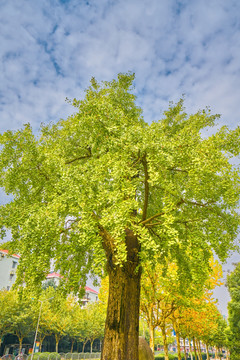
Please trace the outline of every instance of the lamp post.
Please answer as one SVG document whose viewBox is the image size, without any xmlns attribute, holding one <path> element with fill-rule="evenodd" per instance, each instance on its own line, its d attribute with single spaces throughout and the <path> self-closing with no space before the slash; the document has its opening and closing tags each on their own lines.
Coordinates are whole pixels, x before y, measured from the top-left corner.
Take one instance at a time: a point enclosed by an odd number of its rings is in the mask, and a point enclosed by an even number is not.
<svg viewBox="0 0 240 360">
<path fill-rule="evenodd" d="M 31 356 L 31 360 L 33 360 L 34 351 L 36 343 L 37 336 L 39 325 L 41 313 L 42 307 L 43 302 L 49 300 L 53 298 L 52 296 L 51 298 L 43 300 L 37 300 L 41 302 L 39 313 L 37 325 L 35 335 L 33 347 L 33 350 Z"/>
</svg>

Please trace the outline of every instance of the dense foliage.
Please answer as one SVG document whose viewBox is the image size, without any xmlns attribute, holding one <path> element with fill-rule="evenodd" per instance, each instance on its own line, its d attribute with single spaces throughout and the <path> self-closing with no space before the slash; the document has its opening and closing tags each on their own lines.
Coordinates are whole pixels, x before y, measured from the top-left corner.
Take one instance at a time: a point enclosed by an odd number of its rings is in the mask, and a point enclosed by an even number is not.
<svg viewBox="0 0 240 360">
<path fill-rule="evenodd" d="M 217 348 L 219 353 L 227 346 L 225 332 L 226 326 L 226 322 L 222 317 L 216 305 L 216 301 L 212 296 L 212 291 L 217 285 L 221 285 L 222 270 L 220 264 L 215 260 L 211 259 L 210 266 L 209 277 L 202 285 L 190 282 L 186 283 L 183 290 L 182 285 L 178 278 L 177 266 L 173 263 L 169 263 L 164 272 L 164 266 L 158 265 L 154 271 L 151 268 L 145 267 L 142 279 L 141 306 L 140 306 L 142 318 L 146 320 L 150 335 L 150 345 L 153 351 L 155 343 L 154 339 L 156 330 L 160 330 L 162 335 L 162 341 L 165 354 L 165 360 L 169 358 L 168 345 L 169 334 L 174 329 L 176 336 L 176 341 L 178 352 L 178 359 L 181 360 L 180 339 L 182 337 L 185 357 L 187 357 L 186 348 L 186 339 L 191 340 L 194 345 L 192 351 L 200 354 L 200 342 L 205 345 L 208 353 L 209 346 L 213 346 Z"/>
<path fill-rule="evenodd" d="M 94 340 L 103 338 L 104 330 L 104 325 L 106 314 L 106 309 L 97 303 L 92 303 L 82 309 L 74 297 L 70 295 L 66 297 L 57 290 L 51 287 L 41 293 L 40 299 L 34 299 L 30 293 L 23 291 L 20 292 L 15 290 L 7 291 L 4 290 L 0 291 L 0 309 L 4 309 L 0 314 L 0 336 L 2 341 L 7 334 L 14 334 L 18 336 L 20 352 L 23 339 L 30 335 L 34 336 L 41 306 L 41 313 L 38 330 L 38 335 L 37 339 L 40 344 L 40 352 L 45 338 L 50 335 L 55 336 L 56 346 L 56 352 L 58 352 L 58 347 L 59 341 L 64 338 L 68 340 L 72 345 L 69 351 L 73 352 L 73 343 L 77 342 L 82 344 L 81 349 L 84 349 L 87 342 L 90 342 L 91 350 Z"/>
<path fill-rule="evenodd" d="M 41 127 L 40 133 L 35 137 L 29 124 L 17 132 L 8 131 L 0 136 L 0 186 L 11 196 L 8 204 L 0 206 L 1 234 L 6 229 L 11 229 L 12 239 L 8 249 L 21 253 L 21 261 L 17 270 L 19 275 L 24 273 L 24 280 L 28 287 L 35 288 L 49 271 L 50 261 L 54 259 L 55 268 L 61 272 L 65 286 L 70 291 L 79 291 L 79 286 L 83 285 L 90 270 L 96 274 L 102 274 L 105 270 L 109 273 L 110 285 L 109 302 L 105 331 L 103 358 L 122 359 L 138 358 L 138 327 L 141 268 L 147 260 L 154 259 L 152 266 L 169 258 L 177 263 L 179 281 L 183 282 L 187 279 L 200 282 L 207 276 L 209 259 L 213 249 L 220 259 L 225 259 L 233 245 L 238 231 L 239 217 L 237 210 L 240 192 L 239 171 L 229 160 L 240 153 L 240 127 L 231 131 L 225 126 L 209 137 L 202 137 L 209 127 L 216 125 L 217 115 L 212 115 L 207 108 L 192 115 L 186 115 L 182 99 L 176 104 L 171 104 L 161 120 L 149 124 L 143 119 L 132 92 L 133 74 L 119 74 L 118 79 L 100 85 L 93 78 L 83 100 L 72 100 L 77 112 L 67 119 Z"/>
<path fill-rule="evenodd" d="M 228 275 L 227 280 L 227 286 L 232 300 L 228 304 L 228 311 L 229 317 L 228 315 L 229 328 L 227 334 L 228 336 L 229 346 L 231 354 L 231 360 L 240 360 L 240 263 L 238 263 L 235 268 L 233 272 Z"/>
<path fill-rule="evenodd" d="M 132 229 L 138 236 L 141 246 L 141 259 L 150 258 L 155 251 L 162 257 L 167 254 L 178 259 L 180 269 L 190 269 L 198 264 L 198 271 L 191 273 L 196 279 L 200 276 L 202 265 L 209 259 L 211 246 L 221 259 L 225 258 L 237 233 L 239 218 L 235 211 L 239 196 L 239 173 L 227 160 L 239 152 L 240 127 L 231 132 L 225 126 L 217 133 L 203 139 L 200 132 L 214 125 L 218 116 L 211 115 L 208 109 L 189 116 L 185 113 L 182 99 L 176 105 L 171 104 L 163 119 L 150 125 L 143 120 L 140 109 L 135 105 L 135 97 L 130 91 L 134 75 L 119 75 L 118 79 L 100 86 L 94 79 L 83 100 L 72 100 L 78 112 L 66 120 L 61 120 L 56 124 L 42 126 L 39 136 L 34 136 L 29 123 L 21 130 L 14 132 L 8 131 L 0 136 L 1 149 L 0 158 L 0 185 L 11 198 L 9 203 L 0 207 L 1 228 L 11 229 L 12 235 L 11 247 L 22 255 L 18 272 L 24 271 L 27 284 L 49 272 L 49 261 L 54 258 L 56 268 L 62 272 L 71 287 L 79 290 L 79 283 L 84 279 L 83 275 L 91 269 L 102 271 L 105 261 L 102 233 L 107 230 L 113 240 L 115 262 L 123 264 L 126 259 L 125 229 Z"/>
</svg>

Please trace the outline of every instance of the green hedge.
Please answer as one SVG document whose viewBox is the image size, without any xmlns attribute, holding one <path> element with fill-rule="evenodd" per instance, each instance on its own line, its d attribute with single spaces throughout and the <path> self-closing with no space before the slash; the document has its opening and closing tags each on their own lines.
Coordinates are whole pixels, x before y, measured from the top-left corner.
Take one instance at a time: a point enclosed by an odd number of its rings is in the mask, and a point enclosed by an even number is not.
<svg viewBox="0 0 240 360">
<path fill-rule="evenodd" d="M 178 360 L 177 354 L 169 354 L 169 360 Z M 160 354 L 162 355 L 158 354 L 160 355 L 155 356 L 155 360 L 165 360 L 165 358 L 164 354 Z M 184 359 L 184 356 L 181 358 Z"/>
<path fill-rule="evenodd" d="M 159 354 L 155 356 L 155 360 L 165 360 L 165 358 L 164 354 Z M 170 352 L 169 356 L 169 360 L 178 360 L 177 354 L 171 354 Z M 205 360 L 207 359 L 207 355 L 204 353 L 202 353 L 202 359 Z M 182 354 L 182 360 L 186 359 L 184 358 L 184 354 Z M 194 354 L 192 357 L 193 360 L 195 360 Z M 191 358 L 189 355 L 188 360 L 191 360 Z"/>
<path fill-rule="evenodd" d="M 35 353 L 33 357 L 33 360 L 61 360 L 61 358 L 60 354 L 59 354 L 55 352 L 44 352 L 42 353 Z"/>
</svg>

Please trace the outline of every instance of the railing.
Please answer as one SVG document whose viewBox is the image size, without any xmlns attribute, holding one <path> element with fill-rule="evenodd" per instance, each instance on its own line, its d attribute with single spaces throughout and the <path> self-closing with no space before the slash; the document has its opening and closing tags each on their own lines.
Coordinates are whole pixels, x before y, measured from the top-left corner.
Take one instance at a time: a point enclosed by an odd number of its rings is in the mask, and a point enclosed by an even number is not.
<svg viewBox="0 0 240 360">
<path fill-rule="evenodd" d="M 71 360 L 100 359 L 101 357 L 101 353 L 99 352 L 97 353 L 65 353 L 67 354 L 61 353 L 58 354 L 54 353 L 35 353 L 33 359 L 34 360 Z M 23 354 L 25 355 L 19 355 L 15 356 L 11 354 L 9 354 L 1 357 L 0 356 L 0 360 L 31 360 L 31 354 L 29 355 Z"/>
</svg>

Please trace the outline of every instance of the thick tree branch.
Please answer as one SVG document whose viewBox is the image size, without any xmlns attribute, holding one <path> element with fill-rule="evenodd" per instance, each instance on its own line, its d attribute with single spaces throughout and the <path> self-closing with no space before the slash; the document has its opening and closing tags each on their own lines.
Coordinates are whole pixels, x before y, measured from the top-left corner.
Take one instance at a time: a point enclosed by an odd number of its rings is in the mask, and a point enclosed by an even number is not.
<svg viewBox="0 0 240 360">
<path fill-rule="evenodd" d="M 147 224 L 152 220 L 159 217 L 164 215 L 166 213 L 164 212 L 160 212 L 162 213 L 158 213 L 149 218 L 145 220 L 140 222 L 140 224 L 145 225 Z"/>
<path fill-rule="evenodd" d="M 197 201 L 193 201 L 181 198 L 176 205 L 176 207 L 167 213 L 169 213 L 175 211 L 180 205 L 184 204 L 188 204 L 193 205 L 197 207 L 204 207 L 206 208 L 214 204 L 213 200 L 205 203 L 202 203 Z M 166 212 L 160 212 L 162 213 L 158 213 L 149 218 L 142 221 L 139 223 L 149 228 L 153 227 L 154 226 L 161 225 L 162 223 L 161 221 L 157 221 L 153 223 L 151 223 L 151 221 L 162 216 L 166 214 Z M 181 221 L 179 220 L 174 222 L 177 223 L 182 223 L 186 225 L 187 223 L 194 222 L 195 222 L 201 219 L 192 219 L 194 220 Z"/>
<path fill-rule="evenodd" d="M 163 223 L 160 221 L 158 222 L 148 224 L 144 225 L 149 228 L 150 227 L 157 226 L 155 225 L 160 225 Z"/>
<path fill-rule="evenodd" d="M 90 158 L 92 155 L 91 149 L 92 148 L 88 147 L 87 148 L 88 153 L 85 155 L 77 157 L 71 160 L 66 161 L 65 164 L 67 165 L 73 163 L 73 162 L 88 158 Z"/>
<path fill-rule="evenodd" d="M 99 235 L 100 235 L 103 241 L 102 244 L 108 258 L 111 256 L 113 256 L 115 248 L 114 245 L 114 240 L 110 234 L 108 232 L 102 225 L 98 224 L 99 231 Z"/>
<path fill-rule="evenodd" d="M 135 159 L 132 163 L 129 164 L 130 167 L 134 167 L 138 162 L 142 160 L 142 157 L 140 155 L 140 151 L 139 149 L 138 154 L 136 159 L 134 153 L 133 156 L 134 160 Z"/>
<path fill-rule="evenodd" d="M 167 213 L 165 212 L 160 212 L 162 213 L 158 213 L 149 218 L 145 220 L 140 222 L 140 224 L 145 225 L 149 223 L 154 219 L 164 215 Z M 181 200 L 177 203 L 175 208 L 168 212 L 169 213 L 175 211 L 180 205 L 184 203 L 184 200 L 183 199 L 179 199 Z"/>
</svg>

